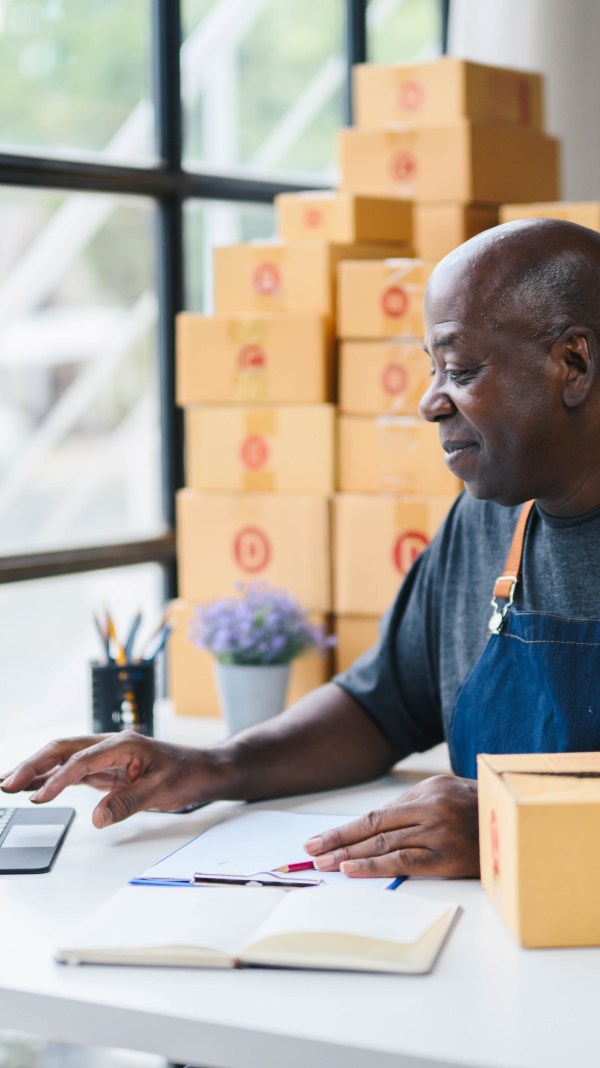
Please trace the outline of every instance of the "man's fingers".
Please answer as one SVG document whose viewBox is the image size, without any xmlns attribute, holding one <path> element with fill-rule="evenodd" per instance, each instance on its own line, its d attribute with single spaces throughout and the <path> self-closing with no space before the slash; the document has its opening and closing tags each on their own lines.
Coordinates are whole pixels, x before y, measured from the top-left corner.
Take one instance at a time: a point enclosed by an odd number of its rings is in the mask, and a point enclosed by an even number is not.
<svg viewBox="0 0 600 1068">
<path fill-rule="evenodd" d="M 68 739 L 53 741 L 8 773 L 2 780 L 1 789 L 7 792 L 15 792 L 25 789 L 30 789 L 36 778 L 48 775 L 70 758 L 73 754 L 82 748 L 82 744 L 92 745 L 98 742 L 98 736 L 85 739 Z"/>
<path fill-rule="evenodd" d="M 123 744 L 116 747 L 113 738 L 109 736 L 107 740 L 74 753 L 63 765 L 53 772 L 31 799 L 37 802 L 45 802 L 53 799 L 68 786 L 83 782 L 88 776 L 113 771 L 115 778 L 119 771 L 126 769 L 130 780 L 136 778 L 139 773 L 140 758 L 133 752 L 130 746 Z"/>
<path fill-rule="evenodd" d="M 324 853 L 331 853 L 344 847 L 364 842 L 374 838 L 388 830 L 418 826 L 420 807 L 416 802 L 403 804 L 396 802 L 395 806 L 374 810 L 346 824 L 328 830 L 308 840 L 304 846 L 305 850 L 314 857 Z"/>
<path fill-rule="evenodd" d="M 429 849 L 418 847 L 403 849 L 381 856 L 343 862 L 340 868 L 341 872 L 351 878 L 393 878 L 397 876 L 429 875 L 436 874 L 431 870 L 439 860 L 438 856 Z"/>
<path fill-rule="evenodd" d="M 99 829 L 124 820 L 136 812 L 143 810 L 151 806 L 156 787 L 144 780 L 141 780 L 129 787 L 114 790 L 101 800 L 94 810 L 92 816 L 92 823 Z"/>
<path fill-rule="evenodd" d="M 339 870 L 340 864 L 346 861 L 385 856 L 397 850 L 423 846 L 422 831 L 418 825 L 404 828 L 396 828 L 391 831 L 381 832 L 368 839 L 314 857 L 314 865 L 318 870 L 327 871 Z"/>
</svg>

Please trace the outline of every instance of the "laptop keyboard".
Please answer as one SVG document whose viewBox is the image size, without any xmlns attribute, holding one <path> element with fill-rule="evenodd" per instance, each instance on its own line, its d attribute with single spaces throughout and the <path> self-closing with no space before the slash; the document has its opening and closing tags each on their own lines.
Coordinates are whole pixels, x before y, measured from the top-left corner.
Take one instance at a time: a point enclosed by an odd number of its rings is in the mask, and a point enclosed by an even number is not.
<svg viewBox="0 0 600 1068">
<path fill-rule="evenodd" d="M 1 842 L 8 830 L 9 826 L 12 821 L 15 812 L 15 808 L 0 808 L 0 842 Z"/>
</svg>

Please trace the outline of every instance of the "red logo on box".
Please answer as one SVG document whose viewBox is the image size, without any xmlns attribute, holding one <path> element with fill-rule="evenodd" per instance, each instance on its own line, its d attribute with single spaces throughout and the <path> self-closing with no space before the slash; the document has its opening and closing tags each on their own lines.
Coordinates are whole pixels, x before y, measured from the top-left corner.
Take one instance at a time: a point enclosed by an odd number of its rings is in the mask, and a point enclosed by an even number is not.
<svg viewBox="0 0 600 1068">
<path fill-rule="evenodd" d="M 304 223 L 307 228 L 316 229 L 323 225 L 323 213 L 321 209 L 313 207 L 311 208 L 307 208 L 304 213 Z"/>
<path fill-rule="evenodd" d="M 399 151 L 392 156 L 390 160 L 390 168 L 392 179 L 398 182 L 405 182 L 411 179 L 415 174 L 417 167 L 416 159 L 412 154 L 406 151 Z"/>
<path fill-rule="evenodd" d="M 495 811 L 492 809 L 490 823 L 490 830 L 492 855 L 493 875 L 498 876 L 500 872 L 500 848 L 498 823 Z"/>
<path fill-rule="evenodd" d="M 405 576 L 416 559 L 429 543 L 428 539 L 421 532 L 408 531 L 397 538 L 393 548 L 393 558 L 396 568 L 401 575 Z"/>
<path fill-rule="evenodd" d="M 253 344 L 249 344 L 242 347 L 239 352 L 237 358 L 238 366 L 243 370 L 253 370 L 263 368 L 266 364 L 267 360 L 264 351 L 260 346 Z"/>
<path fill-rule="evenodd" d="M 409 298 L 408 294 L 404 288 L 400 286 L 389 286 L 383 291 L 381 299 L 381 304 L 385 315 L 394 318 L 399 318 L 405 315 L 408 310 L 409 304 Z"/>
<path fill-rule="evenodd" d="M 277 292 L 281 285 L 281 273 L 278 267 L 274 264 L 268 262 L 258 265 L 253 276 L 253 283 L 254 287 L 260 294 L 269 296 Z"/>
<path fill-rule="evenodd" d="M 415 112 L 420 109 L 424 101 L 425 95 L 425 91 L 423 85 L 417 81 L 409 80 L 401 83 L 399 89 L 399 103 L 402 110 Z"/>
<path fill-rule="evenodd" d="M 242 570 L 253 573 L 259 572 L 265 568 L 271 559 L 271 547 L 267 535 L 259 528 L 248 526 L 240 530 L 233 540 L 233 554 L 236 561 Z"/>
<path fill-rule="evenodd" d="M 391 363 L 384 368 L 381 379 L 382 385 L 385 392 L 394 395 L 404 392 L 408 384 L 408 374 L 404 366 L 396 363 Z"/>
<path fill-rule="evenodd" d="M 259 435 L 249 435 L 243 442 L 240 449 L 240 456 L 243 464 L 248 468 L 255 470 L 259 469 L 264 466 L 269 457 L 269 448 L 267 443 L 264 438 Z"/>
</svg>

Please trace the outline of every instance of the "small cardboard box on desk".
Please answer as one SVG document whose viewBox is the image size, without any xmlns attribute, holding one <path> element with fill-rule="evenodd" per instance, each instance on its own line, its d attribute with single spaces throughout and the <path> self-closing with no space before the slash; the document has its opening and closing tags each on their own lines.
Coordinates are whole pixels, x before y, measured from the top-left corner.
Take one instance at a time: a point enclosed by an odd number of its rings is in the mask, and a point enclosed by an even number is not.
<svg viewBox="0 0 600 1068">
<path fill-rule="evenodd" d="M 478 756 L 480 853 L 482 885 L 518 941 L 525 947 L 592 946 L 600 943 L 600 753 L 562 753 L 556 754 L 482 755 Z"/>
</svg>

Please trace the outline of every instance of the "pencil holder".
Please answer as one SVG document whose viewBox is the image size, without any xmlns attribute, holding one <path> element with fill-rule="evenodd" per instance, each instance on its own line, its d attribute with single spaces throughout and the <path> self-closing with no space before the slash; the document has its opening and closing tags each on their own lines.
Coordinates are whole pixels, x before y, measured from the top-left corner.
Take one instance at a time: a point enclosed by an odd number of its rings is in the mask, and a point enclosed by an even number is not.
<svg viewBox="0 0 600 1068">
<path fill-rule="evenodd" d="M 148 736 L 153 736 L 153 716 L 155 696 L 155 661 L 152 660 L 123 664 L 91 662 L 91 676 L 93 727 L 94 733 L 101 733 L 132 729 Z"/>
</svg>

